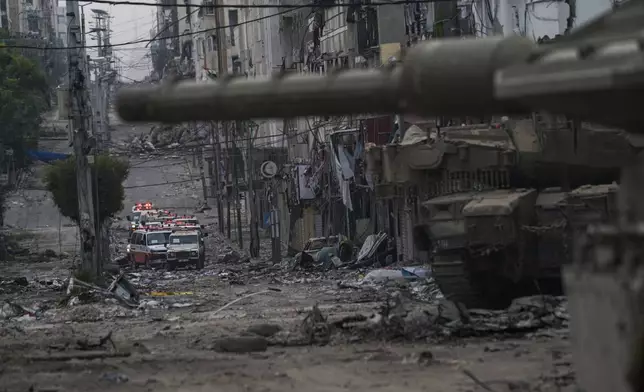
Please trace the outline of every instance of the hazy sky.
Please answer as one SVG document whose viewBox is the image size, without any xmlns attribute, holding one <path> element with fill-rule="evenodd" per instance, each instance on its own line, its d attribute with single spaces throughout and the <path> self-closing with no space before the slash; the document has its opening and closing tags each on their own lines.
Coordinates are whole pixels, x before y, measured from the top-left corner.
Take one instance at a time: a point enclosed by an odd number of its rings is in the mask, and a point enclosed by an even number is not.
<svg viewBox="0 0 644 392">
<path fill-rule="evenodd" d="M 111 17 L 111 28 L 112 32 L 111 43 L 116 44 L 141 40 L 150 39 L 150 30 L 154 28 L 156 23 L 156 7 L 124 4 L 120 5 L 96 4 L 88 2 L 80 2 L 84 11 L 87 31 L 94 25 L 92 9 L 101 9 L 109 13 Z M 145 42 L 123 46 L 117 46 L 113 48 L 113 55 L 117 58 L 116 66 L 120 67 L 124 80 L 130 79 L 141 80 L 150 73 L 150 52 Z M 96 45 L 96 41 L 88 37 L 87 46 Z M 144 0 L 154 4 L 155 0 Z M 88 50 L 90 56 L 95 54 Z M 59 0 L 62 5 L 64 1 Z"/>
</svg>

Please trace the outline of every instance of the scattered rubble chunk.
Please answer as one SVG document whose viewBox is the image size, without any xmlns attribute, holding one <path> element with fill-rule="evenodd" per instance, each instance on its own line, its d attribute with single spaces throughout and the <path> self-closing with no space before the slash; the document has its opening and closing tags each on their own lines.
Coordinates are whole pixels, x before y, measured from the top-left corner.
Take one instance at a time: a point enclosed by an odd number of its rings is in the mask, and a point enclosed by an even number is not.
<svg viewBox="0 0 644 392">
<path fill-rule="evenodd" d="M 273 324 L 258 324 L 252 326 L 247 329 L 247 332 L 263 337 L 270 337 L 281 331 L 283 329 L 279 325 Z"/>
<path fill-rule="evenodd" d="M 127 375 L 119 373 L 111 372 L 107 372 L 109 373 L 105 373 L 101 376 L 101 380 L 109 381 L 114 383 L 119 384 L 125 383 L 129 381 L 129 377 Z"/>
<path fill-rule="evenodd" d="M 212 347 L 214 351 L 232 353 L 242 353 L 266 351 L 269 343 L 265 338 L 257 336 L 253 337 L 231 337 L 218 339 L 214 342 Z"/>
<path fill-rule="evenodd" d="M 309 344 L 319 343 L 320 344 L 325 344 L 329 341 L 331 333 L 331 329 L 325 317 L 320 310 L 317 304 L 312 307 L 312 309 L 303 320 L 300 327 L 303 336 L 308 340 Z"/>
<path fill-rule="evenodd" d="M 132 354 L 129 352 L 115 352 L 93 351 L 83 351 L 81 352 L 52 353 L 48 355 L 34 355 L 26 356 L 26 359 L 33 361 L 64 361 L 76 359 L 83 360 L 103 359 L 108 358 L 128 357 Z"/>
<path fill-rule="evenodd" d="M 103 348 L 108 341 L 111 344 L 112 348 L 116 350 L 116 346 L 112 338 L 112 332 L 110 331 L 107 335 L 101 338 L 96 342 L 91 342 L 87 339 L 83 340 L 78 340 L 77 343 L 78 348 L 82 350 L 93 350 L 99 348 Z"/>
<path fill-rule="evenodd" d="M 237 252 L 233 250 L 229 250 L 229 251 L 225 253 L 218 258 L 218 262 L 221 263 L 226 264 L 237 263 L 241 259 L 241 255 Z"/>
</svg>

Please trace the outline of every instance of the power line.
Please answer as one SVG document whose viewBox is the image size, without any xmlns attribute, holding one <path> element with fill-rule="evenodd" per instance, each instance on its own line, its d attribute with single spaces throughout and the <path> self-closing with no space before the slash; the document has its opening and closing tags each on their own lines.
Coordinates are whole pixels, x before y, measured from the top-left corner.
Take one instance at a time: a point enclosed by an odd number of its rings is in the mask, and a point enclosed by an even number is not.
<svg viewBox="0 0 644 392">
<path fill-rule="evenodd" d="M 348 4 L 350 3 L 335 4 L 328 6 L 322 6 L 311 3 L 303 5 L 301 4 L 262 4 L 246 5 L 242 4 L 232 5 L 220 5 L 210 4 L 206 5 L 182 4 L 172 4 L 171 7 L 186 8 L 208 9 L 223 8 L 246 9 L 273 8 L 280 8 L 295 9 L 309 7 L 321 8 L 342 7 L 377 6 L 404 4 L 425 4 L 429 2 L 446 2 L 454 0 L 393 0 L 391 1 L 374 1 L 364 4 Z M 91 0 L 92 3 L 115 5 L 125 5 L 148 6 L 159 7 L 159 3 L 155 3 L 136 1 L 125 1 L 103 0 Z"/>
<path fill-rule="evenodd" d="M 78 48 L 93 49 L 111 47 L 127 46 L 141 43 L 145 43 L 194 35 L 243 25 L 256 22 L 289 13 L 295 10 L 310 7 L 316 7 L 312 4 L 309 5 L 242 5 L 230 6 L 222 5 L 214 8 L 246 8 L 250 9 L 259 8 L 289 8 L 285 11 L 279 12 L 269 15 L 225 26 L 217 27 L 165 37 L 156 37 L 149 39 L 134 40 L 128 42 L 112 44 L 108 46 L 93 45 L 87 46 L 65 47 L 43 47 L 23 45 L 6 45 L 0 46 L 0 49 L 8 48 L 21 49 L 60 50 L 80 49 Z M 423 4 L 428 2 L 419 0 L 394 0 L 383 2 L 372 2 L 364 6 L 382 6 L 408 4 Z M 109 0 L 96 0 L 95 3 L 99 3 L 115 5 L 135 5 L 160 6 L 157 4 L 142 2 L 117 2 Z M 360 5 L 346 4 L 337 4 L 333 7 L 356 7 Z M 215 7 L 210 5 L 206 6 L 200 5 L 190 5 L 190 7 L 210 8 Z M 182 4 L 173 4 L 173 6 L 182 7 L 188 7 L 188 5 Z M 429 2 L 443 2 L 453 0 L 430 0 Z M 4 41 L 0 39 L 0 44 Z"/>
<path fill-rule="evenodd" d="M 140 188 L 149 187 L 160 186 L 176 184 L 183 183 L 192 182 L 200 180 L 200 178 L 197 178 L 199 177 L 187 180 L 182 180 L 169 182 L 152 184 L 139 185 L 131 186 L 124 186 L 124 189 L 129 189 Z"/>
<path fill-rule="evenodd" d="M 28 49 L 51 50 L 88 49 L 94 49 L 101 48 L 125 46 L 162 40 L 194 35 L 228 28 L 241 26 L 247 24 L 256 22 L 289 13 L 293 11 L 291 8 L 290 10 L 282 11 L 269 15 L 233 24 L 217 27 L 210 28 L 193 32 L 184 33 L 167 37 L 157 37 L 150 39 L 145 39 L 107 45 L 76 46 L 72 47 L 42 47 L 23 45 L 0 45 L 0 49 Z M 3 43 L 4 40 L 0 40 L 0 44 Z M 306 6 L 301 6 L 299 7 L 303 8 Z"/>
</svg>

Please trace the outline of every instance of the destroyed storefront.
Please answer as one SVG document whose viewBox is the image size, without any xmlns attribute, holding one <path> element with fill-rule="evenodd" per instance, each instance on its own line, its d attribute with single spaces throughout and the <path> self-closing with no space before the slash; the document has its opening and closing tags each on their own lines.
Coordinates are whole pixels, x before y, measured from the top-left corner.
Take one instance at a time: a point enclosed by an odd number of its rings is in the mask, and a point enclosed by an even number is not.
<svg viewBox="0 0 644 392">
<path fill-rule="evenodd" d="M 311 160 L 293 165 L 289 208 L 291 213 L 293 248 L 298 251 L 302 250 L 306 241 L 312 238 L 330 236 L 342 234 L 353 242 L 362 243 L 366 237 L 374 232 L 372 196 L 372 190 L 366 175 L 364 156 L 365 136 L 362 127 L 343 130 L 337 130 L 327 133 L 326 142 L 315 139 L 309 154 Z"/>
</svg>

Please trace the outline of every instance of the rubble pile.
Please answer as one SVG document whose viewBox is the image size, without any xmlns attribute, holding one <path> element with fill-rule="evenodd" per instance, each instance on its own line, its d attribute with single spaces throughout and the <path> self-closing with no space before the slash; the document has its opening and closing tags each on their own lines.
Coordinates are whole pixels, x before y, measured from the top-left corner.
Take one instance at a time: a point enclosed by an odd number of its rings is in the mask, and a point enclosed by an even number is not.
<svg viewBox="0 0 644 392">
<path fill-rule="evenodd" d="M 334 319 L 326 318 L 315 305 L 302 322 L 302 335 L 299 339 L 309 340 L 311 344 L 324 344 L 334 341 L 340 343 L 348 341 L 353 342 L 370 338 L 381 339 L 399 339 L 414 340 L 431 338 L 435 339 L 458 338 L 496 334 L 526 334 L 538 331 L 545 337 L 558 332 L 564 334 L 568 332 L 568 315 L 566 309 L 566 301 L 564 297 L 538 296 L 517 298 L 507 309 L 496 311 L 477 309 L 467 309 L 462 305 L 443 299 L 434 304 L 421 303 L 409 297 L 402 292 L 397 292 L 392 295 L 372 314 L 357 314 Z"/>
<path fill-rule="evenodd" d="M 0 294 L 13 294 L 26 293 L 32 291 L 36 292 L 49 290 L 54 291 L 62 291 L 66 286 L 66 281 L 58 278 L 44 278 L 31 280 L 23 276 L 4 279 L 0 278 Z"/>
<path fill-rule="evenodd" d="M 132 152 L 139 153 L 146 153 L 154 152 L 159 149 L 163 149 L 167 152 L 168 149 L 172 149 L 192 143 L 203 142 L 207 137 L 207 130 L 201 127 L 195 128 L 186 124 L 172 125 L 162 124 L 162 125 L 153 125 L 147 133 L 143 132 L 131 137 L 128 141 L 122 143 L 122 146 Z"/>
</svg>

